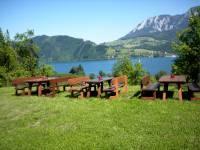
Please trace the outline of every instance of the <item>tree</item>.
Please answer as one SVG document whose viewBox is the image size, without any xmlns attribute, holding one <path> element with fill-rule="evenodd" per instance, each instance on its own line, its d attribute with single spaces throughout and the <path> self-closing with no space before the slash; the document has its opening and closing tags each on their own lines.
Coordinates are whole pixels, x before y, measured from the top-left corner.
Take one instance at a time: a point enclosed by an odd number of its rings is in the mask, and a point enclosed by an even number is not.
<svg viewBox="0 0 200 150">
<path fill-rule="evenodd" d="M 39 69 L 39 74 L 45 76 L 51 76 L 55 74 L 55 72 L 52 66 L 44 64 L 45 65 L 42 65 Z"/>
<path fill-rule="evenodd" d="M 9 85 L 9 83 L 12 79 L 13 77 L 13 73 L 18 67 L 17 54 L 12 46 L 9 35 L 9 33 L 7 30 L 5 34 L 4 34 L 0 28 L 0 81 L 1 86 L 5 85 Z"/>
<path fill-rule="evenodd" d="M 178 55 L 178 58 L 176 59 L 172 68 L 173 73 L 178 74 L 186 74 L 192 80 L 197 81 L 198 79 L 198 74 L 200 74 L 200 7 L 198 7 L 198 8 L 192 11 L 191 12 L 191 16 L 189 19 L 189 23 L 188 28 L 187 28 L 180 33 L 178 35 L 178 42 L 173 45 L 173 47 L 175 51 Z"/>
<path fill-rule="evenodd" d="M 39 50 L 37 46 L 33 41 L 32 38 L 34 35 L 34 34 L 33 30 L 29 30 L 26 32 L 21 34 L 17 33 L 15 37 L 15 42 L 14 40 L 15 45 L 15 49 L 16 49 L 18 55 L 18 59 L 21 63 L 25 69 L 25 70 L 30 72 L 31 76 L 34 76 L 36 74 L 36 70 L 38 67 L 38 61 L 39 59 L 38 54 L 38 50 Z"/>
<path fill-rule="evenodd" d="M 100 69 L 99 74 L 100 76 L 105 77 L 106 75 L 106 73 L 101 70 Z"/>
<path fill-rule="evenodd" d="M 141 63 L 137 63 L 132 67 L 134 68 L 132 73 L 131 76 L 132 80 L 131 80 L 133 84 L 140 84 L 141 81 L 143 76 L 147 73 L 146 72 L 143 68 Z"/>
<path fill-rule="evenodd" d="M 167 72 L 166 72 L 162 70 L 157 73 L 155 75 L 156 80 L 158 81 L 160 78 L 161 77 L 167 74 Z"/>
<path fill-rule="evenodd" d="M 90 79 L 95 79 L 95 77 L 96 77 L 94 73 L 90 73 L 89 75 Z"/>
<path fill-rule="evenodd" d="M 121 57 L 123 58 L 118 58 L 117 62 L 113 65 L 112 72 L 113 76 L 117 76 L 126 75 L 129 77 L 131 73 L 133 73 L 134 70 L 133 67 L 131 60 L 127 57 Z"/>
<path fill-rule="evenodd" d="M 83 69 L 82 65 L 78 65 L 80 66 L 75 67 L 77 66 L 72 67 L 69 72 L 69 73 L 79 75 L 85 75 L 84 68 Z"/>
<path fill-rule="evenodd" d="M 131 60 L 127 57 L 121 57 L 123 58 L 119 58 L 115 64 L 113 66 L 112 70 L 113 76 L 116 76 L 127 75 L 128 79 L 130 84 L 137 84 L 139 83 L 141 79 L 144 75 L 146 73 L 142 67 L 142 64 L 138 63 L 134 65 L 132 64 Z"/>
</svg>

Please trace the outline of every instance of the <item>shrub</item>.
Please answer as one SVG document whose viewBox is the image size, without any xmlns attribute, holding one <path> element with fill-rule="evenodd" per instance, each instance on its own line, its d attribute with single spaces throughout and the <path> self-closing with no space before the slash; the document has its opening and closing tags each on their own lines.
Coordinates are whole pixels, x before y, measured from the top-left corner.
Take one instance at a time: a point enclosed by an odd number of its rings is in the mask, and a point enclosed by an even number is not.
<svg viewBox="0 0 200 150">
<path fill-rule="evenodd" d="M 118 59 L 116 63 L 114 65 L 112 70 L 113 76 L 116 76 L 127 75 L 129 83 L 132 84 L 139 84 L 141 80 L 141 79 L 145 74 L 146 73 L 142 67 L 142 64 L 138 63 L 137 62 L 134 66 L 132 63 L 130 59 L 131 58 L 125 57 Z"/>
<path fill-rule="evenodd" d="M 93 73 L 92 73 L 89 75 L 90 79 L 95 79 L 96 75 Z"/>
<path fill-rule="evenodd" d="M 42 65 L 39 69 L 39 75 L 48 76 L 53 76 L 55 73 L 54 68 L 52 66 L 45 64 L 46 65 Z"/>
<path fill-rule="evenodd" d="M 161 77 L 167 74 L 167 72 L 160 70 L 162 71 L 160 71 L 157 73 L 155 75 L 156 80 L 158 81 L 160 77 Z"/>
<path fill-rule="evenodd" d="M 69 73 L 79 75 L 85 75 L 84 68 L 83 69 L 82 65 L 78 65 L 80 66 L 75 67 L 77 66 L 71 68 L 69 72 Z"/>
</svg>

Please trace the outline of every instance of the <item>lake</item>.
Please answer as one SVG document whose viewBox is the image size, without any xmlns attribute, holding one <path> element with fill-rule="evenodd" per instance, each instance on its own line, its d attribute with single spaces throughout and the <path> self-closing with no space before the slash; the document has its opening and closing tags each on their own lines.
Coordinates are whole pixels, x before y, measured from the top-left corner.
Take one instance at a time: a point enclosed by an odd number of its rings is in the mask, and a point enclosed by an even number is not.
<svg viewBox="0 0 200 150">
<path fill-rule="evenodd" d="M 92 60 L 88 61 L 84 61 L 68 62 L 58 62 L 50 63 L 54 68 L 56 72 L 63 73 L 68 73 L 73 66 L 77 66 L 80 64 L 82 65 L 85 71 L 85 73 L 89 75 L 90 73 L 99 74 L 97 73 L 101 70 L 105 72 L 106 73 L 111 73 L 112 71 L 112 67 L 116 60 Z M 165 71 L 168 73 L 172 72 L 171 71 L 171 65 L 173 62 L 175 58 L 167 57 L 155 57 L 157 58 L 149 57 L 140 57 L 142 58 L 136 57 L 132 57 L 131 60 L 133 64 L 139 62 L 143 65 L 143 68 L 151 74 L 153 75 L 160 71 L 161 70 Z"/>
</svg>

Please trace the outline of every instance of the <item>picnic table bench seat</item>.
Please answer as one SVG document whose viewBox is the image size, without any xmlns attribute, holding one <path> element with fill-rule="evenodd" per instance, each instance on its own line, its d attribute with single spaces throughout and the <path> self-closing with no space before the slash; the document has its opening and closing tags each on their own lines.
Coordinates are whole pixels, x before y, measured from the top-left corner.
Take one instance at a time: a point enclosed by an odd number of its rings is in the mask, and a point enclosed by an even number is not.
<svg viewBox="0 0 200 150">
<path fill-rule="evenodd" d="M 116 77 L 118 81 L 118 87 L 120 92 L 123 93 L 128 91 L 128 85 L 127 76 L 125 75 L 117 77 Z"/>
<path fill-rule="evenodd" d="M 142 91 L 156 91 L 160 85 L 159 83 L 154 83 L 150 84 L 142 89 L 144 90 Z"/>
<path fill-rule="evenodd" d="M 104 91 L 107 97 L 109 93 L 110 96 L 109 97 L 110 99 L 117 98 L 119 94 L 119 90 L 118 77 L 116 77 L 112 79 L 111 82 L 111 86 L 107 88 L 103 89 L 103 93 Z"/>
<path fill-rule="evenodd" d="M 89 85 L 85 83 L 90 80 L 90 78 L 86 76 L 84 77 L 79 77 L 73 78 L 68 80 L 68 85 L 70 86 L 69 91 L 70 92 L 72 97 L 76 96 L 75 95 L 75 94 L 78 95 L 79 98 L 83 98 L 85 93 L 88 94 L 89 86 Z"/>
<path fill-rule="evenodd" d="M 194 93 L 200 93 L 200 86 L 196 83 L 188 83 L 188 87 L 189 97 L 191 100 L 200 100 L 200 97 L 196 97 L 195 98 Z"/>
<path fill-rule="evenodd" d="M 145 99 L 155 99 L 156 97 L 156 92 L 159 91 L 160 85 L 159 83 L 151 83 L 150 76 L 144 76 L 141 81 L 141 97 Z M 148 95 L 147 97 L 147 94 L 151 94 L 150 96 Z"/>
</svg>

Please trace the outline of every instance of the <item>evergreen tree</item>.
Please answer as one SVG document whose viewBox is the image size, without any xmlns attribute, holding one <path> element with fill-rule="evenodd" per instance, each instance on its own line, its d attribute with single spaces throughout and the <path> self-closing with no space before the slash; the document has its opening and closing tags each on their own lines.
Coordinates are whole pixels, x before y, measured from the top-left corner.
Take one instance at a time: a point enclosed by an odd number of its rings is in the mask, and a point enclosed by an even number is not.
<svg viewBox="0 0 200 150">
<path fill-rule="evenodd" d="M 198 76 L 200 73 L 200 8 L 197 8 L 197 9 L 192 12 L 191 11 L 191 16 L 189 20 L 189 24 L 188 28 L 187 28 L 181 32 L 178 36 L 179 41 L 173 46 L 178 55 L 178 57 L 175 61 L 174 65 L 173 66 L 173 73 L 180 74 L 186 74 L 192 80 L 196 81 L 198 80 Z"/>
</svg>

